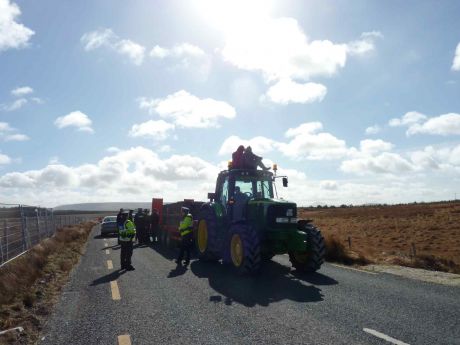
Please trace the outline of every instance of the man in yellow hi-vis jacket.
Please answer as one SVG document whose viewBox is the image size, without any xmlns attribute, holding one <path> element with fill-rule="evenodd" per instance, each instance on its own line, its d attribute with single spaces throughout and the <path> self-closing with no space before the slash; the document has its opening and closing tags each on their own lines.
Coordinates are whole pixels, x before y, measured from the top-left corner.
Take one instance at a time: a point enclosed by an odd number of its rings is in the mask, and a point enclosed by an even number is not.
<svg viewBox="0 0 460 345">
<path fill-rule="evenodd" d="M 119 230 L 119 236 L 121 248 L 120 258 L 121 264 L 121 269 L 134 270 L 134 268 L 131 263 L 131 259 L 133 251 L 133 240 L 136 234 L 136 229 L 132 217 L 132 211 L 130 211 L 129 215 L 124 217 L 124 224 L 123 228 Z"/>
<path fill-rule="evenodd" d="M 183 218 L 179 226 L 179 230 L 181 237 L 181 243 L 180 250 L 178 258 L 176 262 L 178 265 L 182 265 L 182 261 L 184 257 L 185 252 L 185 266 L 189 265 L 190 259 L 190 253 L 191 247 L 193 243 L 193 218 L 191 214 L 190 215 L 190 211 L 186 206 L 181 208 Z"/>
</svg>

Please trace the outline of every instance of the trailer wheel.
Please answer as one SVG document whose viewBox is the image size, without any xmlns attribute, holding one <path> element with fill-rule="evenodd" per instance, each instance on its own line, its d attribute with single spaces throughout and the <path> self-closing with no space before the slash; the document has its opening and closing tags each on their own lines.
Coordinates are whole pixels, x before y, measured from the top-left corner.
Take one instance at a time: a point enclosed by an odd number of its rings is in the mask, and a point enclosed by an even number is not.
<svg viewBox="0 0 460 345">
<path fill-rule="evenodd" d="M 308 223 L 303 226 L 301 229 L 307 233 L 307 243 L 310 247 L 305 249 L 307 250 L 301 252 L 297 251 L 293 251 L 289 252 L 289 257 L 292 264 L 295 269 L 302 272 L 314 272 L 318 270 L 324 262 L 325 252 L 325 246 L 324 239 L 319 229 L 312 225 Z"/>
<path fill-rule="evenodd" d="M 219 249 L 217 235 L 217 220 L 213 209 L 208 206 L 204 206 L 201 210 L 199 217 L 198 226 L 196 233 L 195 244 L 198 254 L 199 259 L 203 261 L 215 261 L 219 260 Z"/>
</svg>

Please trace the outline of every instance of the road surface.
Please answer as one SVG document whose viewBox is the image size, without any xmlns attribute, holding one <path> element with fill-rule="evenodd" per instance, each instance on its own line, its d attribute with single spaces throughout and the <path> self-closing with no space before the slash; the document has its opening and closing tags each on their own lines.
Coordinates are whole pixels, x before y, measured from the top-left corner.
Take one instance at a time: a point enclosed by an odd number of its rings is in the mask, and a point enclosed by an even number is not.
<svg viewBox="0 0 460 345">
<path fill-rule="evenodd" d="M 426 283 L 385 274 L 373 274 L 327 264 L 317 273 L 309 275 L 298 275 L 292 270 L 287 256 L 279 256 L 265 265 L 257 278 L 236 276 L 230 268 L 221 264 L 193 261 L 188 269 L 178 269 L 172 260 L 175 253 L 155 246 L 136 247 L 133 256 L 134 272 L 118 271 L 120 250 L 115 238 L 103 239 L 98 236 L 98 227 L 94 228 L 85 254 L 73 272 L 53 313 L 43 332 L 40 344 L 112 344 L 318 344 L 460 344 L 460 288 Z"/>
</svg>

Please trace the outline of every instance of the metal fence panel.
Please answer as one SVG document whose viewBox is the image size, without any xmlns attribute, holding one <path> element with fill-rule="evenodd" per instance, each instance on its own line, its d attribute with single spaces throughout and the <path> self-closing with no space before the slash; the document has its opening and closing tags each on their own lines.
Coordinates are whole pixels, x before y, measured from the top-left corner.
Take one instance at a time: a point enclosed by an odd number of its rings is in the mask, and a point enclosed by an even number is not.
<svg viewBox="0 0 460 345">
<path fill-rule="evenodd" d="M 4 204 L 0 203 L 0 266 L 26 252 L 32 247 L 44 239 L 53 236 L 56 230 L 65 226 L 78 224 L 87 221 L 92 220 L 101 215 L 97 214 L 80 213 L 62 214 L 57 215 L 50 209 L 32 206 Z"/>
</svg>

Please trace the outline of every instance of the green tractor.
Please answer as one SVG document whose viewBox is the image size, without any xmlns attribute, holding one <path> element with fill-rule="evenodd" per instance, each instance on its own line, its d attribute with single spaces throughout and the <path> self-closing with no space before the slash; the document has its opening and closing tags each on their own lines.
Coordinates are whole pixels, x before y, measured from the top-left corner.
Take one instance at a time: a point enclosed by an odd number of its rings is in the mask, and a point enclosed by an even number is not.
<svg viewBox="0 0 460 345">
<path fill-rule="evenodd" d="M 287 187 L 288 181 L 286 176 L 277 176 L 269 171 L 250 169 L 229 169 L 219 173 L 214 193 L 208 193 L 209 202 L 203 204 L 200 210 L 195 237 L 195 241 L 200 261 L 217 261 L 222 259 L 224 263 L 231 263 L 240 274 L 250 274 L 257 273 L 263 261 L 269 260 L 275 255 L 287 253 L 294 268 L 299 271 L 306 272 L 313 272 L 319 269 L 324 261 L 325 247 L 323 238 L 319 230 L 308 220 L 298 220 L 297 215 L 297 207 L 295 203 L 275 198 L 276 186 L 274 182 L 278 178 L 282 178 L 283 186 Z"/>
</svg>

